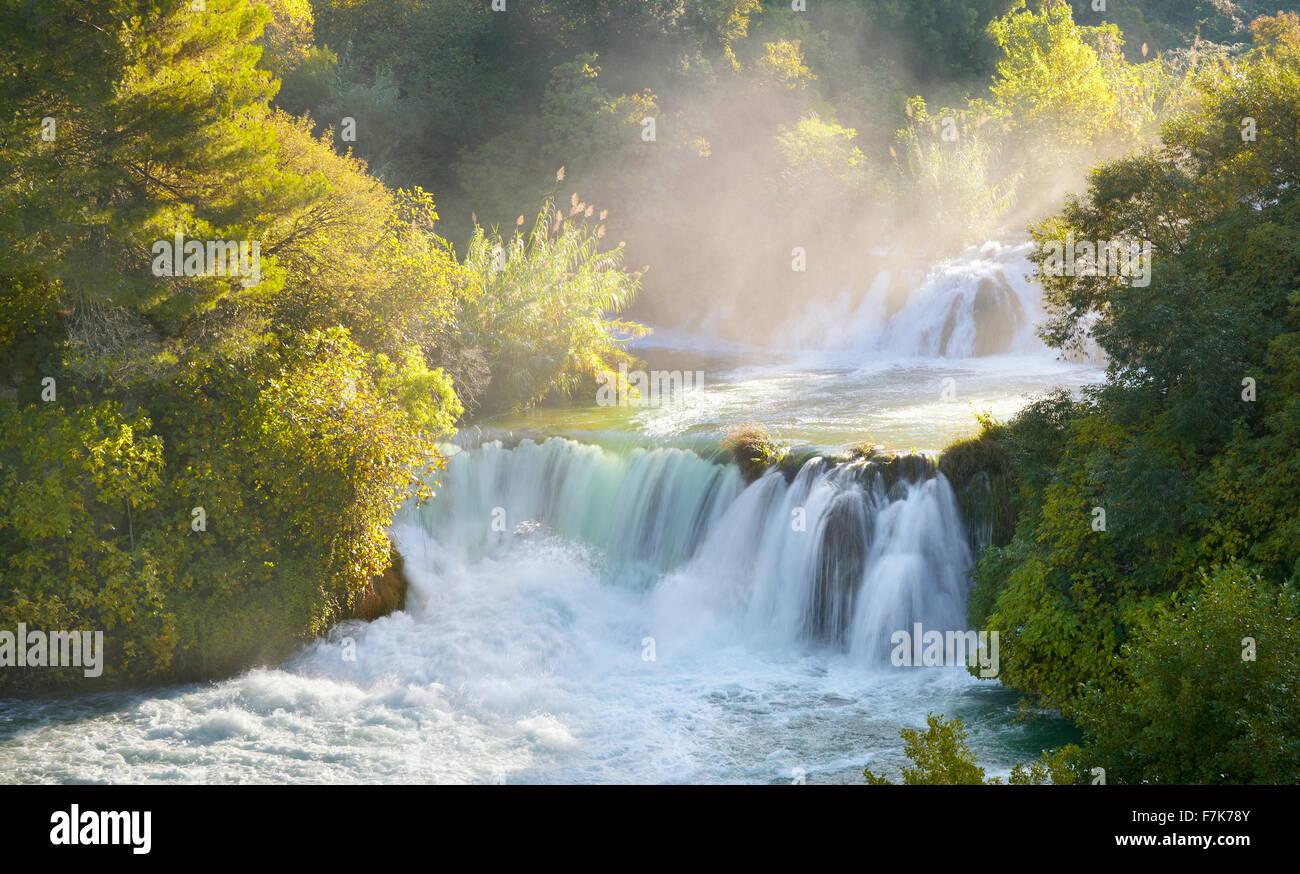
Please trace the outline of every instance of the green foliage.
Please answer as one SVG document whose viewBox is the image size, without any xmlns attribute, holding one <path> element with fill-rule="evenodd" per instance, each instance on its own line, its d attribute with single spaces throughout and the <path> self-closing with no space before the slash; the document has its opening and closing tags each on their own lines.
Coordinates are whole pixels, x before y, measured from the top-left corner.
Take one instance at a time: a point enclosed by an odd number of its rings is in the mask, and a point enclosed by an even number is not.
<svg viewBox="0 0 1300 874">
<path fill-rule="evenodd" d="M 337 128 L 344 115 L 357 119 L 356 143 L 341 143 L 371 163 L 391 183 L 402 186 L 423 185 L 447 200 L 450 194 L 439 169 L 451 167 L 460 151 L 495 135 L 519 98 L 507 59 L 514 47 L 503 44 L 501 21 L 488 4 L 467 3 L 462 0 L 364 0 L 313 0 L 315 40 L 327 57 L 310 56 L 286 74 L 281 106 L 296 114 L 308 112 L 322 125 Z M 545 72 L 529 70 L 523 82 Z"/>
<path fill-rule="evenodd" d="M 930 713 L 927 718 L 927 730 L 903 729 L 900 733 L 905 742 L 905 753 L 913 764 L 902 771 L 904 785 L 982 785 L 985 781 L 985 771 L 977 765 L 966 743 L 967 733 L 960 717 L 945 721 L 941 715 Z M 889 785 L 890 781 L 883 776 L 864 769 L 865 780 L 872 785 Z"/>
<path fill-rule="evenodd" d="M 971 534 L 972 544 L 977 550 L 991 544 L 1004 545 L 1010 540 L 1013 521 L 1010 456 L 1006 449 L 987 435 L 952 444 L 945 449 L 939 460 L 939 470 L 951 483 Z"/>
<path fill-rule="evenodd" d="M 989 22 L 1008 12 L 1015 4 L 1014 0 L 942 0 L 921 4 L 903 0 L 882 0 L 872 12 L 881 17 L 892 42 L 899 45 L 913 67 L 923 72 L 923 78 L 930 80 L 948 80 L 985 75 L 991 72 L 997 56 L 997 47 L 985 31 Z"/>
<path fill-rule="evenodd" d="M 990 38 L 997 48 L 997 62 L 987 98 L 964 95 L 962 102 L 931 112 L 924 97 L 914 97 L 905 102 L 906 126 L 898 130 L 892 147 L 907 193 L 913 193 L 934 212 L 926 227 L 927 238 L 938 251 L 949 251 L 989 237 L 1053 204 L 1083 180 L 1086 169 L 1097 157 L 1118 155 L 1151 138 L 1160 118 L 1178 103 L 1190 64 L 1178 68 L 1156 58 L 1131 64 L 1122 55 L 1123 37 L 1112 24 L 1086 28 L 1075 23 L 1068 5 L 1048 2 L 1030 9 L 1021 0 L 987 25 Z"/>
<path fill-rule="evenodd" d="M 8 17 L 0 59 L 13 74 L 0 78 L 0 133 L 7 144 L 0 173 L 0 235 L 7 241 L 3 271 L 33 270 L 82 300 L 127 307 L 145 316 L 173 349 L 181 344 L 186 322 L 210 310 L 223 298 L 273 293 L 281 280 L 273 263 L 263 264 L 263 282 L 252 292 L 221 276 L 178 277 L 164 284 L 148 274 L 150 244 L 179 230 L 206 239 L 247 239 L 258 216 L 279 206 L 268 193 L 289 200 L 305 196 L 304 181 L 287 178 L 275 168 L 268 102 L 276 90 L 273 79 L 255 66 L 260 50 L 253 44 L 269 15 L 263 7 L 238 0 L 214 0 L 206 14 L 190 14 L 188 4 L 172 0 L 138 16 L 132 4 L 99 4 L 95 9 L 60 12 L 65 2 L 26 7 Z M 47 50 L 44 42 L 61 34 L 88 43 L 84 56 L 71 53 L 69 44 Z M 76 78 L 41 70 L 76 57 Z M 55 119 L 55 139 L 49 142 L 38 135 L 43 117 Z M 35 66 L 26 59 L 43 56 Z"/>
<path fill-rule="evenodd" d="M 1080 762 L 1083 751 L 1077 745 L 1069 744 L 1053 750 L 1046 751 L 1033 761 L 1019 764 L 1013 767 L 1007 781 L 1008 785 L 1071 785 L 1087 782 L 1083 767 Z"/>
<path fill-rule="evenodd" d="M 1143 45 L 1149 55 L 1176 50 L 1197 38 L 1222 43 L 1240 42 L 1245 35 L 1245 24 L 1253 17 L 1274 11 L 1280 5 L 1273 0 L 1236 0 L 1232 2 L 1217 0 L 1108 0 L 1105 10 L 1095 10 L 1093 0 L 1070 0 L 1077 20 L 1083 23 L 1113 22 L 1129 37 L 1128 56 L 1134 60 L 1143 57 Z"/>
<path fill-rule="evenodd" d="M 19 622 L 44 630 L 101 630 L 105 632 L 105 675 L 117 679 L 146 675 L 168 664 L 177 641 L 174 616 L 167 610 L 164 581 L 156 558 L 136 550 L 136 541 L 148 529 L 141 523 L 161 500 L 164 446 L 144 414 L 126 415 L 117 402 L 77 403 L 65 396 L 63 401 L 21 407 L 11 402 L 0 403 L 0 580 L 0 625 L 11 629 Z M 81 673 L 49 668 L 39 671 L 6 671 L 0 677 L 1 688 L 41 687 L 77 681 Z"/>
<path fill-rule="evenodd" d="M 1095 342 L 1108 356 L 1108 382 L 1079 400 L 1057 395 L 1033 404 L 1014 420 L 985 432 L 1009 456 L 1017 524 L 1011 541 L 982 551 L 969 604 L 971 622 L 1001 631 L 1001 680 L 1078 720 L 1088 742 L 1083 754 L 1119 782 L 1292 782 L 1296 776 L 1294 686 L 1297 679 L 1293 594 L 1300 558 L 1295 508 L 1300 505 L 1300 302 L 1294 283 L 1300 272 L 1300 208 L 1292 134 L 1299 123 L 1300 17 L 1283 15 L 1256 23 L 1257 47 L 1243 56 L 1204 68 L 1195 79 L 1197 99 L 1165 125 L 1159 147 L 1097 167 L 1085 195 L 1034 229 L 1038 241 L 1146 239 L 1154 248 L 1149 285 L 1131 284 L 1125 277 L 1041 275 L 1051 315 L 1043 336 L 1064 349 Z M 1274 640 L 1274 647 L 1254 662 L 1241 661 L 1242 637 Z M 1243 137 L 1243 118 L 1250 116 L 1269 129 Z M 1105 528 L 1093 525 L 1104 510 Z"/>
<path fill-rule="evenodd" d="M 1291 783 L 1300 771 L 1300 701 L 1294 692 L 1300 677 L 1300 605 L 1294 587 L 1272 587 L 1237 564 L 1205 573 L 1194 590 L 1136 626 L 1123 648 L 1127 676 L 1124 682 L 1093 686 L 1076 709 L 1078 724 L 1085 734 L 1089 760 L 1106 769 L 1109 783 L 1214 784 Z"/>
<path fill-rule="evenodd" d="M 437 191 L 446 219 L 443 233 L 461 246 L 481 227 L 504 225 L 545 197 L 554 168 L 565 167 L 578 190 L 614 211 L 609 231 L 634 247 L 636 261 L 656 267 L 634 313 L 648 321 L 681 322 L 717 314 L 737 339 L 776 330 L 802 299 L 775 278 L 777 257 L 737 258 L 733 240 L 748 239 L 755 253 L 788 253 L 792 234 L 805 239 L 820 288 L 862 282 L 864 249 L 906 249 L 932 259 L 1020 225 L 1080 178 L 1091 159 L 1146 139 L 1199 62 L 1190 57 L 1126 59 L 1123 39 L 1113 26 L 1075 24 L 1065 3 L 1034 13 L 1015 0 L 824 0 L 799 13 L 757 0 L 655 0 L 598 4 L 569 0 L 521 5 L 507 18 L 459 0 L 315 0 L 314 46 L 304 45 L 304 23 L 296 11 L 277 13 L 263 66 L 284 79 L 278 104 L 329 129 L 345 115 L 357 119 L 358 140 L 345 144 L 394 184 Z M 933 117 L 914 112 L 920 92 L 943 111 Z M 959 137 L 939 136 L 949 116 L 957 121 Z M 656 120 L 655 139 L 642 139 L 644 118 Z M 713 290 L 704 302 L 693 291 L 703 283 Z"/>
<path fill-rule="evenodd" d="M 597 216 L 594 206 L 581 202 L 575 192 L 566 212 L 548 198 L 528 231 L 518 230 L 508 238 L 477 226 L 464 259 L 473 303 L 461 311 L 458 326 L 486 350 L 493 376 L 482 402 L 483 413 L 530 407 L 546 399 L 595 390 L 597 379 L 619 365 L 636 361 L 623 348 L 624 340 L 645 333 L 641 325 L 611 317 L 628 304 L 639 286 L 640 276 L 622 269 L 622 245 L 604 250 L 604 211 Z"/>
<path fill-rule="evenodd" d="M 930 713 L 927 717 L 926 730 L 904 729 L 899 733 L 905 742 L 904 752 L 913 765 L 902 770 L 903 785 L 997 785 L 1002 783 L 1001 778 L 986 778 L 984 769 L 979 767 L 967 744 L 968 734 L 960 717 L 945 721 L 942 715 Z M 1036 760 L 1014 766 L 1006 783 L 1012 785 L 1068 785 L 1085 781 L 1079 759 L 1082 751 L 1074 744 L 1043 752 Z M 864 769 L 864 778 L 869 785 L 894 785 L 886 776 Z"/>
<path fill-rule="evenodd" d="M 537 115 L 522 114 L 509 121 L 500 133 L 463 149 L 455 166 L 455 187 L 464 192 L 471 220 L 468 236 L 473 236 L 473 226 L 506 222 L 551 194 L 549 175 L 562 166 L 571 183 L 596 192 L 603 202 L 612 197 L 622 202 L 645 193 L 645 180 L 628 178 L 613 168 L 646 167 L 663 158 L 661 151 L 673 152 L 680 138 L 667 135 L 650 143 L 641 138 L 643 120 L 662 116 L 655 93 L 648 88 L 629 94 L 612 93 L 603 86 L 596 53 L 582 53 L 554 66 L 549 72 Z"/>
<path fill-rule="evenodd" d="M 1017 129 L 1036 140 L 1060 143 L 1086 143 L 1089 138 L 1107 130 L 1117 111 L 1117 96 L 1109 89 L 1098 53 L 1086 43 L 1082 30 L 1074 25 L 1071 9 L 1063 4 L 1045 4 L 1037 10 L 1030 10 L 1021 8 L 991 22 L 989 32 L 1002 51 L 993 85 L 991 109 L 996 117 L 1013 119 Z"/>
<path fill-rule="evenodd" d="M 944 252 L 1019 221 L 1105 156 L 1082 195 L 1033 230 L 1037 239 L 1151 240 L 1156 261 L 1148 288 L 1101 276 L 1042 276 L 1050 315 L 1043 336 L 1066 351 L 1096 343 L 1109 357 L 1108 385 L 1079 399 L 1056 393 L 942 458 L 982 552 L 969 605 L 973 624 L 1001 630 L 1003 681 L 1080 719 L 1094 754 L 1124 780 L 1277 780 L 1293 762 L 1294 713 L 1266 707 L 1295 671 L 1276 649 L 1247 669 L 1208 655 L 1245 622 L 1294 645 L 1280 619 L 1300 568 L 1300 157 L 1300 19 L 1253 1 L 1115 0 L 1109 17 L 1075 4 L 979 0 L 826 0 L 799 14 L 755 0 L 525 3 L 506 17 L 462 0 L 240 0 L 81 3 L 13 0 L 0 28 L 0 622 L 106 630 L 113 680 L 211 675 L 275 657 L 335 619 L 390 559 L 385 528 L 402 499 L 425 496 L 441 460 L 432 446 L 468 409 L 482 415 L 580 395 L 629 357 L 622 341 L 644 329 L 620 318 L 642 285 L 623 260 L 655 263 L 659 286 L 637 303 L 661 318 L 723 298 L 739 332 L 804 305 L 785 277 L 792 228 L 808 243 L 822 287 L 857 281 L 863 248 L 918 240 Z M 193 239 L 260 241 L 263 280 L 249 287 L 226 275 L 152 276 L 149 247 L 180 232 Z M 911 738 L 916 780 L 974 777 L 960 730 L 936 724 Z M 546 198 L 556 166 L 617 212 L 548 199 L 529 229 L 485 230 Z M 781 462 L 785 451 L 762 429 L 746 426 L 727 438 L 748 477 Z M 1066 753 L 1015 770 L 1011 782 L 1066 782 Z M 1172 684 L 1185 671 L 1201 672 L 1204 700 Z M 1193 727 L 1222 741 L 1215 755 L 1189 747 Z M 1125 155 L 1164 122 L 1157 147 Z M 58 400 L 41 400 L 42 377 L 56 378 Z M 1185 732 L 1158 708 L 1192 713 Z M 207 530 L 191 529 L 193 507 L 205 508 Z M 340 139 L 345 116 L 356 122 L 357 141 Z M 1105 532 L 1090 527 L 1095 507 L 1108 512 Z M 469 241 L 459 262 L 445 236 Z M 1199 592 L 1199 569 L 1221 566 Z M 1265 751 L 1248 763 L 1243 743 Z"/>
<path fill-rule="evenodd" d="M 814 199 L 840 216 L 846 216 L 855 199 L 866 187 L 868 180 L 865 156 L 855 143 L 857 132 L 811 113 L 792 125 L 779 127 L 775 142 L 781 166 L 776 178 L 776 194 L 783 205 L 793 206 L 808 198 Z"/>
<path fill-rule="evenodd" d="M 762 55 L 754 62 L 758 81 L 768 86 L 796 90 L 807 88 L 817 76 L 806 66 L 799 40 L 782 39 L 764 44 Z"/>
<path fill-rule="evenodd" d="M 387 528 L 400 502 L 408 496 L 428 496 L 428 477 L 442 462 L 430 443 L 433 434 L 421 430 L 422 408 L 438 395 L 423 395 L 411 411 L 403 408 L 389 381 L 395 378 L 391 364 L 370 358 L 340 327 L 272 340 L 263 352 L 243 363 L 215 362 L 186 376 L 185 392 L 158 418 L 169 434 L 175 457 L 169 496 L 148 546 L 169 560 L 183 642 L 175 668 L 178 674 L 201 676 L 234 670 L 251 659 L 275 659 L 302 635 L 320 633 L 390 561 Z M 191 530 L 191 506 L 204 507 L 207 530 Z M 197 411 L 183 397 L 203 398 Z"/>
<path fill-rule="evenodd" d="M 344 40 L 338 52 L 314 44 L 313 8 L 303 0 L 210 0 L 202 11 L 183 0 L 147 5 L 15 4 L 3 22 L 0 133 L 7 145 L 0 164 L 0 478 L 6 486 L 0 523 L 0 619 L 54 628 L 105 629 L 111 681 L 208 676 L 277 658 L 342 615 L 392 559 L 387 528 L 403 500 L 427 498 L 441 460 L 433 441 L 454 431 L 468 401 L 506 409 L 570 392 L 627 357 L 620 342 L 641 327 L 610 317 L 630 301 L 638 278 L 619 269 L 622 250 L 600 251 L 604 230 L 576 215 L 551 227 L 550 204 L 527 240 L 515 238 L 501 272 L 487 268 L 488 237 L 480 231 L 463 264 L 434 229 L 439 211 L 422 187 L 390 189 L 360 157 L 334 149 L 344 114 L 356 122 L 358 148 L 385 171 L 410 165 L 405 150 L 427 141 L 399 82 L 427 61 L 424 50 L 381 30 L 351 29 L 392 13 L 427 36 L 434 21 L 409 2 L 315 5 L 327 28 L 395 49 L 384 67 Z M 150 271 L 156 242 L 184 238 L 259 243 L 261 282 L 206 269 L 175 277 Z M 435 11 L 440 44 L 485 31 L 491 15 L 446 3 Z M 616 132 L 653 100 L 598 101 L 601 122 Z M 320 109 L 324 127 L 270 105 L 281 76 L 292 84 L 281 105 Z M 452 115 L 472 116 L 479 84 L 466 79 Z M 557 85 L 555 128 L 571 134 L 573 125 Z M 462 74 L 439 68 L 449 79 L 425 85 L 447 90 Z M 40 396 L 46 377 L 56 380 L 57 400 Z"/>
<path fill-rule="evenodd" d="M 992 166 L 992 146 L 977 139 L 967 138 L 951 143 L 937 141 L 913 127 L 900 133 L 899 147 L 903 150 L 903 165 L 915 196 L 931 206 L 937 216 L 945 216 L 944 227 L 933 232 L 942 249 L 950 251 L 977 239 L 986 239 L 994 234 L 1013 203 L 1016 177 L 998 179 L 996 170 Z M 925 119 L 923 104 L 918 118 Z"/>
<path fill-rule="evenodd" d="M 870 439 L 864 439 L 848 446 L 843 453 L 843 459 L 850 461 L 863 461 L 868 460 L 876 456 L 883 447 Z"/>
</svg>

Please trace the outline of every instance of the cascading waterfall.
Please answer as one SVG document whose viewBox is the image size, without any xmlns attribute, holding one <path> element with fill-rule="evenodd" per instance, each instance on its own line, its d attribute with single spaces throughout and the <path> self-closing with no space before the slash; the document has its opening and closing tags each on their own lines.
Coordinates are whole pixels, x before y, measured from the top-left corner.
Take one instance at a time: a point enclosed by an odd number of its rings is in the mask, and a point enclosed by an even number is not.
<svg viewBox="0 0 1300 874">
<path fill-rule="evenodd" d="M 897 354 L 931 357 L 964 358 L 1006 353 L 1028 353 L 1044 351 L 1044 345 L 1034 332 L 1034 323 L 1041 318 L 1041 289 L 1026 277 L 1033 271 L 1028 257 L 1033 245 L 988 242 L 936 268 L 908 297 L 902 308 L 891 317 L 880 340 L 881 347 Z"/>
<path fill-rule="evenodd" d="M 527 439 L 511 450 L 496 442 L 458 453 L 443 476 L 440 497 L 411 515 L 425 535 L 468 560 L 505 554 L 523 540 L 551 535 L 596 549 L 605 579 L 620 585 L 649 586 L 666 577 L 656 596 L 660 623 L 690 626 L 703 610 L 724 621 L 730 618 L 748 639 L 764 642 L 815 642 L 842 647 L 863 664 L 886 664 L 894 632 L 920 623 L 927 629 L 962 630 L 970 549 L 951 487 L 923 458 L 860 461 L 835 465 L 820 456 L 809 459 L 788 481 L 785 472 L 772 468 L 746 488 L 737 470 L 679 449 L 640 449 L 624 454 L 552 437 L 540 444 Z M 421 561 L 420 548 L 408 542 L 408 561 Z"/>
<path fill-rule="evenodd" d="M 899 729 L 918 727 L 931 712 L 966 718 L 977 756 L 996 773 L 1063 738 L 1002 719 L 1012 694 L 957 667 L 893 669 L 895 631 L 961 631 L 972 552 L 1008 521 L 979 508 L 1004 506 L 1003 484 L 971 481 L 962 486 L 963 515 L 949 483 L 923 456 L 879 457 L 843 463 L 815 457 L 746 482 L 736 467 L 676 448 L 609 448 L 555 437 L 512 445 L 466 443 L 439 477 L 436 499 L 403 512 L 392 528 L 410 583 L 405 610 L 370 622 L 345 622 L 286 662 L 217 682 L 52 701 L 8 702 L 0 728 L 0 778 L 34 782 L 787 782 L 793 777 L 858 784 L 865 764 L 878 771 L 902 766 Z M 1068 380 L 1080 385 L 1098 379 L 1094 367 L 1058 364 L 1032 333 L 1041 307 L 1022 244 L 988 243 L 911 281 L 902 268 L 878 274 L 864 296 L 809 305 L 804 324 L 789 327 L 781 339 L 799 353 L 786 362 L 705 344 L 659 366 L 694 370 L 695 358 L 718 362 L 692 403 L 640 411 L 635 431 L 697 445 L 733 423 L 757 418 L 784 435 L 833 445 L 869 435 L 890 446 L 940 447 L 971 429 L 970 409 L 990 409 L 1005 419 L 1031 394 Z M 542 429 L 572 433 L 618 424 L 603 408 Z M 592 439 L 633 443 L 638 437 L 617 430 Z M 957 402 L 945 401 L 939 391 L 949 377 Z"/>
<path fill-rule="evenodd" d="M 832 444 L 870 437 L 890 446 L 940 447 L 971 430 L 971 409 L 988 409 L 1007 419 L 1029 394 L 1060 384 L 1096 381 L 1095 367 L 1058 363 L 1032 333 L 1041 308 L 1022 243 L 990 243 L 910 280 L 902 268 L 879 274 L 864 295 L 816 305 L 783 338 L 799 352 L 786 362 L 705 345 L 656 366 L 695 369 L 694 355 L 719 362 L 692 403 L 640 411 L 635 430 L 591 435 L 619 449 L 556 437 L 505 444 L 469 437 L 439 476 L 433 501 L 403 510 L 392 529 L 410 584 L 405 610 L 370 622 L 345 622 L 285 663 L 214 683 L 57 701 L 9 702 L 0 732 L 0 777 L 31 782 L 787 782 L 797 775 L 818 782 L 860 783 L 864 764 L 879 772 L 903 766 L 899 730 L 921 726 L 931 712 L 966 718 L 980 762 L 1003 774 L 1028 751 L 1061 743 L 1051 728 L 1007 723 L 1012 694 L 955 666 L 894 668 L 895 632 L 962 632 L 972 552 L 1006 527 L 1004 483 L 970 479 L 959 494 L 924 456 L 881 456 L 840 463 L 817 457 L 769 471 L 748 484 L 735 466 L 706 458 L 710 438 L 734 422 L 758 419 L 785 436 Z M 697 450 L 635 445 L 666 435 Z M 955 403 L 940 393 L 950 377 Z M 601 409 L 600 428 L 617 423 Z"/>
<path fill-rule="evenodd" d="M 550 534 L 600 548 L 607 578 L 621 583 L 648 584 L 689 557 L 718 514 L 744 489 L 741 476 L 734 468 L 713 464 L 688 451 L 669 448 L 651 450 L 639 449 L 622 456 L 597 446 L 552 437 L 540 444 L 527 439 L 511 450 L 494 441 L 454 456 L 437 498 L 414 514 L 426 533 L 470 560 L 497 553 L 518 538 Z"/>
<path fill-rule="evenodd" d="M 829 302 L 810 306 L 803 321 L 783 331 L 789 342 L 799 349 L 849 350 L 868 355 L 926 358 L 967 358 L 1003 354 L 1047 354 L 1047 349 L 1034 332 L 1034 323 L 1042 318 L 1041 288 L 1030 279 L 1032 243 L 989 241 L 933 268 L 916 282 L 904 271 L 882 270 L 856 303 L 846 294 Z"/>
</svg>

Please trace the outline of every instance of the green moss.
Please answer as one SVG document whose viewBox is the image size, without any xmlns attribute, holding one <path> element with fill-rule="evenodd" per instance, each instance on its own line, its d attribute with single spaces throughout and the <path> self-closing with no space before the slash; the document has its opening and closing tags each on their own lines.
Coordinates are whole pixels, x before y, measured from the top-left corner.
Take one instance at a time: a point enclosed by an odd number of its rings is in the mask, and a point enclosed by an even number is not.
<svg viewBox="0 0 1300 874">
<path fill-rule="evenodd" d="M 722 448 L 730 453 L 747 482 L 753 482 L 770 467 L 779 463 L 789 450 L 777 443 L 764 426 L 756 423 L 746 423 L 731 426 L 722 442 Z"/>
<path fill-rule="evenodd" d="M 838 456 L 839 460 L 846 462 L 863 461 L 876 457 L 883 452 L 884 447 L 867 438 L 850 445 Z"/>
<path fill-rule="evenodd" d="M 972 546 L 977 551 L 989 545 L 1003 546 L 1010 541 L 1014 526 L 1014 511 L 1012 499 L 1012 479 L 1010 455 L 1004 446 L 987 434 L 953 444 L 944 451 L 939 460 L 939 470 L 949 481 L 955 492 L 966 523 Z"/>
</svg>

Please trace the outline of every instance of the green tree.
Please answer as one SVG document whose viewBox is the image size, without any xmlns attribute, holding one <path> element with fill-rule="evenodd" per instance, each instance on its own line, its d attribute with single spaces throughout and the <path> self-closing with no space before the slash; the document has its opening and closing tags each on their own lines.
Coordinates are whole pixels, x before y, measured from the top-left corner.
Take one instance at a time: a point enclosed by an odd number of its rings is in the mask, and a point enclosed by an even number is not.
<svg viewBox="0 0 1300 874">
<path fill-rule="evenodd" d="M 792 203 L 798 195 L 814 197 L 821 201 L 836 197 L 850 198 L 861 192 L 866 183 L 866 157 L 854 142 L 857 132 L 812 113 L 800 119 L 794 124 L 778 128 L 776 143 L 782 168 L 778 179 L 782 196 Z"/>
<path fill-rule="evenodd" d="M 1043 336 L 1063 349 L 1087 339 L 1108 355 L 1107 382 L 1079 399 L 1037 404 L 985 436 L 1008 453 L 1017 519 L 1011 542 L 984 550 L 975 573 L 971 620 L 1002 632 L 1002 681 L 1079 720 L 1087 735 L 1089 755 L 1122 782 L 1293 781 L 1293 712 L 1278 689 L 1295 680 L 1294 643 L 1286 630 L 1300 557 L 1293 507 L 1300 505 L 1295 449 L 1300 431 L 1300 303 L 1294 283 L 1300 272 L 1300 214 L 1292 133 L 1300 121 L 1300 60 L 1288 47 L 1296 22 L 1284 16 L 1260 23 L 1256 48 L 1196 75 L 1197 98 L 1165 125 L 1159 147 L 1097 167 L 1084 196 L 1069 201 L 1061 214 L 1035 228 L 1049 317 Z M 1148 283 L 1133 283 L 1133 275 L 1049 271 L 1047 243 L 1065 241 L 1147 240 L 1153 244 Z M 1244 626 L 1264 627 L 1281 649 L 1244 666 L 1239 655 Z"/>
<path fill-rule="evenodd" d="M 977 765 L 966 741 L 967 733 L 960 717 L 945 721 L 941 715 L 931 713 L 927 717 L 927 730 L 903 729 L 900 733 L 905 742 L 905 753 L 913 764 L 902 771 L 903 783 L 907 785 L 979 785 L 985 783 L 985 771 Z M 889 785 L 890 781 L 880 775 L 864 769 L 864 776 L 870 785 Z"/>
<path fill-rule="evenodd" d="M 1078 722 L 1086 737 L 1088 758 L 1106 769 L 1108 782 L 1119 783 L 1205 784 L 1291 783 L 1300 775 L 1300 703 L 1293 691 L 1300 680 L 1300 605 L 1293 587 L 1272 587 L 1237 564 L 1202 575 L 1197 589 L 1137 625 L 1122 649 L 1127 669 L 1124 682 L 1093 687 L 1076 709 Z"/>
<path fill-rule="evenodd" d="M 265 38 L 271 68 L 282 69 L 307 52 L 303 6 L 291 0 L 211 0 L 203 11 L 179 0 L 138 8 L 18 3 L 3 20 L 6 72 L 0 75 L 0 135 L 7 144 L 0 168 L 0 352 L 0 478 L 6 485 L 0 533 L 0 617 L 36 627 L 104 629 L 110 654 L 105 674 L 114 681 L 214 675 L 281 656 L 335 619 L 392 558 L 386 530 L 401 501 L 430 494 L 429 478 L 442 461 L 432 442 L 453 429 L 462 409 L 450 373 L 440 368 L 467 285 L 448 245 L 431 231 L 437 214 L 427 193 L 389 190 L 359 162 L 312 135 L 310 124 L 271 108 L 277 84 L 260 62 Z M 196 241 L 254 241 L 260 245 L 260 282 L 202 265 L 184 275 L 158 275 L 150 269 L 156 242 L 171 243 L 177 233 Z"/>
<path fill-rule="evenodd" d="M 149 674 L 168 665 L 178 641 L 174 618 L 166 603 L 166 579 L 154 557 L 135 548 L 149 527 L 144 522 L 162 497 L 163 445 L 144 414 L 126 415 L 117 402 L 71 404 L 68 399 L 19 408 L 11 403 L 0 403 L 0 617 L 0 623 L 12 629 L 20 621 L 37 630 L 99 630 L 105 632 L 105 675 L 115 679 Z M 0 690 L 38 688 L 79 681 L 81 672 L 49 667 L 42 671 L 6 671 L 0 674 Z"/>
<path fill-rule="evenodd" d="M 912 761 L 912 767 L 902 769 L 903 785 L 995 785 L 1003 783 L 1000 778 L 986 778 L 984 769 L 979 767 L 967 744 L 968 734 L 960 717 L 945 721 L 944 716 L 931 713 L 927 717 L 927 730 L 904 729 L 899 733 L 905 742 L 904 753 Z M 1043 752 L 1036 760 L 1014 766 L 1007 781 L 1011 785 L 1073 784 L 1081 781 L 1081 769 L 1078 763 L 1081 750 L 1074 744 Z M 864 777 L 869 785 L 894 785 L 884 776 L 865 769 Z"/>
<path fill-rule="evenodd" d="M 1083 32 L 1074 24 L 1070 8 L 1062 3 L 1046 3 L 1036 11 L 1028 10 L 1022 1 L 1018 8 L 989 24 L 989 31 L 1002 52 L 991 89 L 993 100 L 990 106 L 996 116 L 1009 119 L 1023 136 L 1062 145 L 1088 142 L 1096 133 L 1105 131 L 1117 112 L 1116 97 L 1108 85 L 1098 53 L 1085 42 Z"/>
</svg>

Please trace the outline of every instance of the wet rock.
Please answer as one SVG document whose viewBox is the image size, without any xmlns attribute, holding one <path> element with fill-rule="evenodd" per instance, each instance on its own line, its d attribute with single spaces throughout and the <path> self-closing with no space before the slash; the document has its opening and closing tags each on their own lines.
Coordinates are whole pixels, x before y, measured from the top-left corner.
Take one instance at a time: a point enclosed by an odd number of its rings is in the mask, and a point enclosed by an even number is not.
<svg viewBox="0 0 1300 874">
<path fill-rule="evenodd" d="M 974 354 L 978 356 L 1000 354 L 1010 350 L 1013 342 L 1024 321 L 1024 314 L 1018 296 L 1000 274 L 997 279 L 986 277 L 980 280 L 973 304 L 973 316 L 976 330 Z"/>
<path fill-rule="evenodd" d="M 382 573 L 371 579 L 366 588 L 356 596 L 351 609 L 344 618 L 370 621 L 400 610 L 404 609 L 408 583 L 403 570 L 403 558 L 395 549 L 391 549 L 392 565 Z"/>
</svg>

